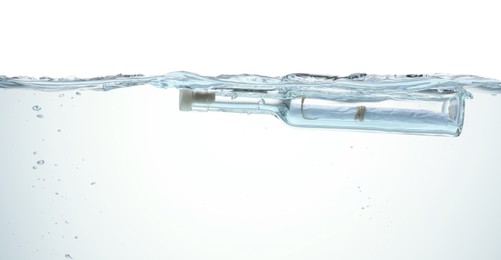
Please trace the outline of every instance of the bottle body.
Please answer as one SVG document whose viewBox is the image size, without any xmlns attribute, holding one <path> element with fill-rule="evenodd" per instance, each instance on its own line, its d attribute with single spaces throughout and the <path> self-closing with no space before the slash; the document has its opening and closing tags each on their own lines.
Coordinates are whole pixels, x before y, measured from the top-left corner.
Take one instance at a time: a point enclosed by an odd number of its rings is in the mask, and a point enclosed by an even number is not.
<svg viewBox="0 0 501 260">
<path fill-rule="evenodd" d="M 464 99 L 461 94 L 445 96 L 437 100 L 389 100 L 374 102 L 344 102 L 306 98 L 298 98 L 290 101 L 288 108 L 282 118 L 287 123 L 293 126 L 304 127 L 334 128 L 367 130 L 389 132 L 398 132 L 416 134 L 429 134 L 458 136 L 461 132 L 464 119 Z"/>
</svg>

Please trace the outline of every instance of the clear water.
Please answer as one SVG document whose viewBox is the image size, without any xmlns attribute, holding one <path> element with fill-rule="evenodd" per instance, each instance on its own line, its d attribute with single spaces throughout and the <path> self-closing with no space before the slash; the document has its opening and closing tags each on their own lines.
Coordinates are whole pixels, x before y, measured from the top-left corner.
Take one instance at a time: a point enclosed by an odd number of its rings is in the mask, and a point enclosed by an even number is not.
<svg viewBox="0 0 501 260">
<path fill-rule="evenodd" d="M 187 72 L 173 72 L 162 76 L 124 75 L 108 76 L 85 79 L 73 78 L 60 78 L 0 77 L 0 87 L 8 89 L 26 89 L 60 91 L 76 89 L 108 90 L 148 84 L 161 88 L 171 88 L 218 91 L 214 105 L 199 104 L 198 109 L 251 113 L 269 113 L 274 114 L 293 126 L 359 129 L 365 129 L 392 132 L 459 135 L 463 127 L 464 99 L 473 97 L 468 90 L 487 91 L 494 93 L 501 92 L 501 81 L 469 75 L 420 75 L 416 74 L 402 75 L 369 75 L 362 73 L 357 73 L 344 77 L 295 73 L 280 77 L 271 77 L 245 74 L 241 75 L 223 75 L 216 77 L 209 77 Z M 329 105 L 322 104 L 322 100 L 332 100 Z M 392 106 L 384 105 L 396 101 L 401 102 Z M 35 105 L 32 110 L 41 111 L 40 107 Z M 217 101 L 228 96 L 230 101 Z M 307 99 L 308 108 L 302 107 Z M 242 98 L 254 100 L 242 102 Z M 188 104 L 187 110 L 192 110 L 191 104 Z M 36 117 L 43 118 L 41 113 Z"/>
<path fill-rule="evenodd" d="M 396 75 L 368 75 L 364 73 L 356 73 L 344 77 L 308 74 L 302 73 L 291 74 L 281 77 L 272 77 L 248 74 L 234 75 L 222 75 L 215 77 L 203 76 L 188 72 L 173 72 L 160 76 L 145 76 L 141 74 L 106 76 L 85 79 L 75 78 L 52 78 L 48 77 L 34 78 L 24 76 L 18 77 L 0 76 L 0 88 L 12 88 L 60 91 L 77 89 L 107 90 L 148 84 L 162 88 L 220 89 L 246 89 L 264 92 L 271 92 L 276 91 L 278 96 L 289 99 L 305 95 L 318 98 L 327 98 L 337 97 L 339 93 L 349 94 L 355 92 L 362 92 L 367 95 L 358 95 L 359 99 L 366 100 L 371 100 L 382 97 L 372 95 L 384 93 L 389 95 L 396 94 L 403 94 L 412 96 L 413 93 L 437 90 L 443 91 L 452 89 L 473 88 L 485 91 L 499 92 L 501 88 L 501 82 L 498 80 L 469 75 L 450 75 L 442 74 L 424 75 L 420 74 Z M 81 92 L 76 92 L 78 96 Z"/>
<path fill-rule="evenodd" d="M 496 113 L 501 107 L 495 82 L 478 80 L 460 86 L 475 96 L 467 101 L 464 131 L 459 138 L 399 135 L 329 130 L 308 130 L 287 127 L 269 116 L 222 113 L 178 113 L 176 90 L 168 87 L 148 87 L 142 84 L 129 88 L 85 84 L 77 86 L 63 82 L 57 89 L 30 84 L 12 86 L 12 80 L 0 92 L 0 207 L 0 259 L 323 259 L 331 257 L 394 259 L 495 259 L 499 254 L 501 206 L 498 152 L 500 145 L 501 118 Z M 108 92 L 83 91 L 87 89 L 116 89 Z M 187 84 L 171 85 L 183 89 Z"/>
</svg>

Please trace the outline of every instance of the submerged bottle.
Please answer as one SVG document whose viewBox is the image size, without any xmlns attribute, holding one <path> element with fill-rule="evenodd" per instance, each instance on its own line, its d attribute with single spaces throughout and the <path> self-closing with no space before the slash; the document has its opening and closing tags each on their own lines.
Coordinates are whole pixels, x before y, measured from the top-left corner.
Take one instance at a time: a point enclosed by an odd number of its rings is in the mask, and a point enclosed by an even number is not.
<svg viewBox="0 0 501 260">
<path fill-rule="evenodd" d="M 235 89 L 231 90 L 181 89 L 179 107 L 180 111 L 214 111 L 267 114 L 275 115 L 286 123 L 297 127 L 334 128 L 408 133 L 413 134 L 428 134 L 458 136 L 461 132 L 464 119 L 464 110 L 465 96 L 463 92 L 453 88 L 452 89 L 430 90 L 417 91 L 410 96 L 404 93 L 380 94 L 372 94 L 370 99 L 365 100 L 359 95 L 348 94 L 331 95 L 329 99 L 305 95 L 294 96 L 290 98 L 268 97 L 263 93 Z"/>
</svg>

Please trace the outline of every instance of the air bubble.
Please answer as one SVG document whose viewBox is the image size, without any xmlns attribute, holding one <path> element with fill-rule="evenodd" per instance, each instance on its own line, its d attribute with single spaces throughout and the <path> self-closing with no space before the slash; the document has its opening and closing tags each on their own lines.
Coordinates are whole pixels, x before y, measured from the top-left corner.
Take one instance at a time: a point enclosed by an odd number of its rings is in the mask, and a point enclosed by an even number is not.
<svg viewBox="0 0 501 260">
<path fill-rule="evenodd" d="M 260 107 L 265 104 L 265 100 L 264 99 L 260 99 L 258 102 L 258 107 L 257 108 L 258 110 L 262 108 Z"/>
</svg>

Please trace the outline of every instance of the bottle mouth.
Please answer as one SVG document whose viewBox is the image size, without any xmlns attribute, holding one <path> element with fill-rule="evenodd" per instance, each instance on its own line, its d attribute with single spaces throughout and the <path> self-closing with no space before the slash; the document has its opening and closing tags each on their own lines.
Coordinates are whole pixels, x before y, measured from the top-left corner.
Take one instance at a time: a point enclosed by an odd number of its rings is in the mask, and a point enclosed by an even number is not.
<svg viewBox="0 0 501 260">
<path fill-rule="evenodd" d="M 214 102 L 216 96 L 214 92 L 210 92 L 207 90 L 198 90 L 184 89 L 180 89 L 179 94 L 179 111 L 193 111 L 193 104 L 197 104 L 197 108 L 206 105 L 208 110 L 208 105 Z"/>
</svg>

